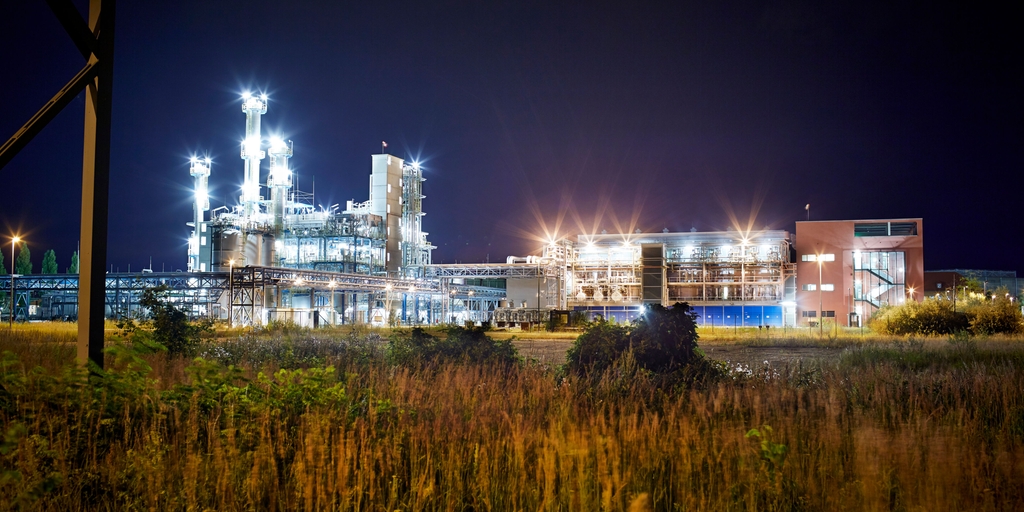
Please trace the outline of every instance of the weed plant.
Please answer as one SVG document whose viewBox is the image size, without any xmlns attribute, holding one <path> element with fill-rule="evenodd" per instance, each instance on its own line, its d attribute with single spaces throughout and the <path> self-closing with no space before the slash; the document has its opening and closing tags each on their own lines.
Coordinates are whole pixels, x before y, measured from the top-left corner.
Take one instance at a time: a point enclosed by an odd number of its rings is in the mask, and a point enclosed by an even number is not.
<svg viewBox="0 0 1024 512">
<path fill-rule="evenodd" d="M 177 370 L 160 369 L 165 353 L 140 354 L 130 346 L 113 344 L 106 355 L 109 369 L 90 378 L 73 364 L 72 339 L 0 331 L 0 509 L 77 510 L 789 510 L 1016 510 L 1024 500 L 1024 358 L 1018 346 L 952 343 L 877 343 L 850 348 L 836 362 L 812 367 L 797 365 L 736 372 L 701 389 L 665 390 L 624 361 L 595 379 L 557 378 L 538 367 L 438 361 L 429 373 L 387 360 L 386 341 L 369 333 L 341 339 L 255 334 L 225 348 L 226 354 L 169 363 Z M 290 345 L 294 364 L 274 360 L 289 351 L 272 345 Z"/>
</svg>

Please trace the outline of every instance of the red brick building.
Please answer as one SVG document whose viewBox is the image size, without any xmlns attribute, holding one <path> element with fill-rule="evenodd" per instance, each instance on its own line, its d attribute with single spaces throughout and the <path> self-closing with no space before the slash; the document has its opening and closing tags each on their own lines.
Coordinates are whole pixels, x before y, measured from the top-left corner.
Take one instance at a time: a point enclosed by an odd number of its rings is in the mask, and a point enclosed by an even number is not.
<svg viewBox="0 0 1024 512">
<path fill-rule="evenodd" d="M 900 304 L 907 300 L 922 300 L 924 289 L 923 223 L 921 218 L 827 221 L 800 221 L 796 222 L 795 243 L 797 272 L 796 295 L 796 307 L 797 325 L 816 325 L 820 319 L 833 320 L 844 326 L 856 326 L 870 317 L 872 313 L 885 304 Z"/>
</svg>

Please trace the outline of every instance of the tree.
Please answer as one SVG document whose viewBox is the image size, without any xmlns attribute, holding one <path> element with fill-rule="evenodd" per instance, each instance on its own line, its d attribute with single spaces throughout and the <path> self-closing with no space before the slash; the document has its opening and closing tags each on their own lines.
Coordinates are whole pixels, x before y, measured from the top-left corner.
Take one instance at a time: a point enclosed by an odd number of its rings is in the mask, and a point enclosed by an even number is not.
<svg viewBox="0 0 1024 512">
<path fill-rule="evenodd" d="M 55 255 L 55 253 L 52 249 L 46 251 L 43 258 L 42 265 L 41 274 L 54 274 L 58 273 L 58 268 Z"/>
<path fill-rule="evenodd" d="M 187 315 L 172 303 L 169 296 L 170 289 L 166 284 L 144 290 L 140 301 L 141 305 L 149 310 L 152 321 L 153 333 L 153 339 L 167 349 L 169 354 L 189 357 L 194 355 L 200 343 L 202 335 L 213 328 L 209 320 L 196 323 L 189 322 Z"/>
<path fill-rule="evenodd" d="M 31 254 L 26 242 L 21 244 L 21 249 L 18 254 L 16 261 L 15 269 L 16 269 L 15 273 L 21 275 L 30 275 L 32 272 Z"/>
<path fill-rule="evenodd" d="M 73 254 L 71 260 L 71 266 L 67 270 L 67 274 L 79 274 L 79 255 L 77 249 Z"/>
</svg>

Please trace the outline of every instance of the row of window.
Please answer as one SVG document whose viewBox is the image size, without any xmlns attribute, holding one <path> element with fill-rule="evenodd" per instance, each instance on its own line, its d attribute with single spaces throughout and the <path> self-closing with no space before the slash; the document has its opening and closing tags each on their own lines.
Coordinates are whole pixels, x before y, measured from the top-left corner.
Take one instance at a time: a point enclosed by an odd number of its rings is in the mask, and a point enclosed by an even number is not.
<svg viewBox="0 0 1024 512">
<path fill-rule="evenodd" d="M 802 311 L 802 317 L 807 318 L 817 318 L 817 311 Z M 835 310 L 827 310 L 820 313 L 823 318 L 835 318 Z"/>
<path fill-rule="evenodd" d="M 817 291 L 817 284 L 806 284 L 802 286 L 802 291 Z M 834 284 L 824 283 L 821 286 L 821 291 L 834 291 Z"/>
</svg>

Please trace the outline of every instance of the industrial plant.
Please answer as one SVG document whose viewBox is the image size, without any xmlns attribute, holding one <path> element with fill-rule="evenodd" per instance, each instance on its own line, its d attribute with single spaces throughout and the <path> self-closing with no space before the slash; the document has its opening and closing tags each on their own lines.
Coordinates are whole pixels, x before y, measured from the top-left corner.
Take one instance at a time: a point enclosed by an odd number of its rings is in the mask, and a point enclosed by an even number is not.
<svg viewBox="0 0 1024 512">
<path fill-rule="evenodd" d="M 295 186 L 289 161 L 295 156 L 292 141 L 263 136 L 261 118 L 268 113 L 268 96 L 246 94 L 241 98 L 246 132 L 241 144 L 242 183 L 236 204 L 211 209 L 209 187 L 213 164 L 209 158 L 191 158 L 189 172 L 195 181 L 186 272 L 108 273 L 105 314 L 116 318 L 144 314 L 139 300 L 144 289 L 164 284 L 175 301 L 194 318 L 211 318 L 244 327 L 282 320 L 312 327 L 345 324 L 399 325 L 489 322 L 499 327 L 525 329 L 566 321 L 569 315 L 629 321 L 642 314 L 646 305 L 688 302 L 693 308 L 699 325 L 713 327 L 782 327 L 815 325 L 826 317 L 845 325 L 857 325 L 879 306 L 920 299 L 912 290 L 923 283 L 922 219 L 798 222 L 795 234 L 783 230 L 582 234 L 549 242 L 535 255 L 509 256 L 505 263 L 433 264 L 431 244 L 424 229 L 424 176 L 419 164 L 385 153 L 371 155 L 367 199 L 322 207 Z M 14 298 L 12 316 L 23 319 L 43 319 L 76 316 L 76 275 L 34 275 L 0 279 L 0 290 Z"/>
</svg>

